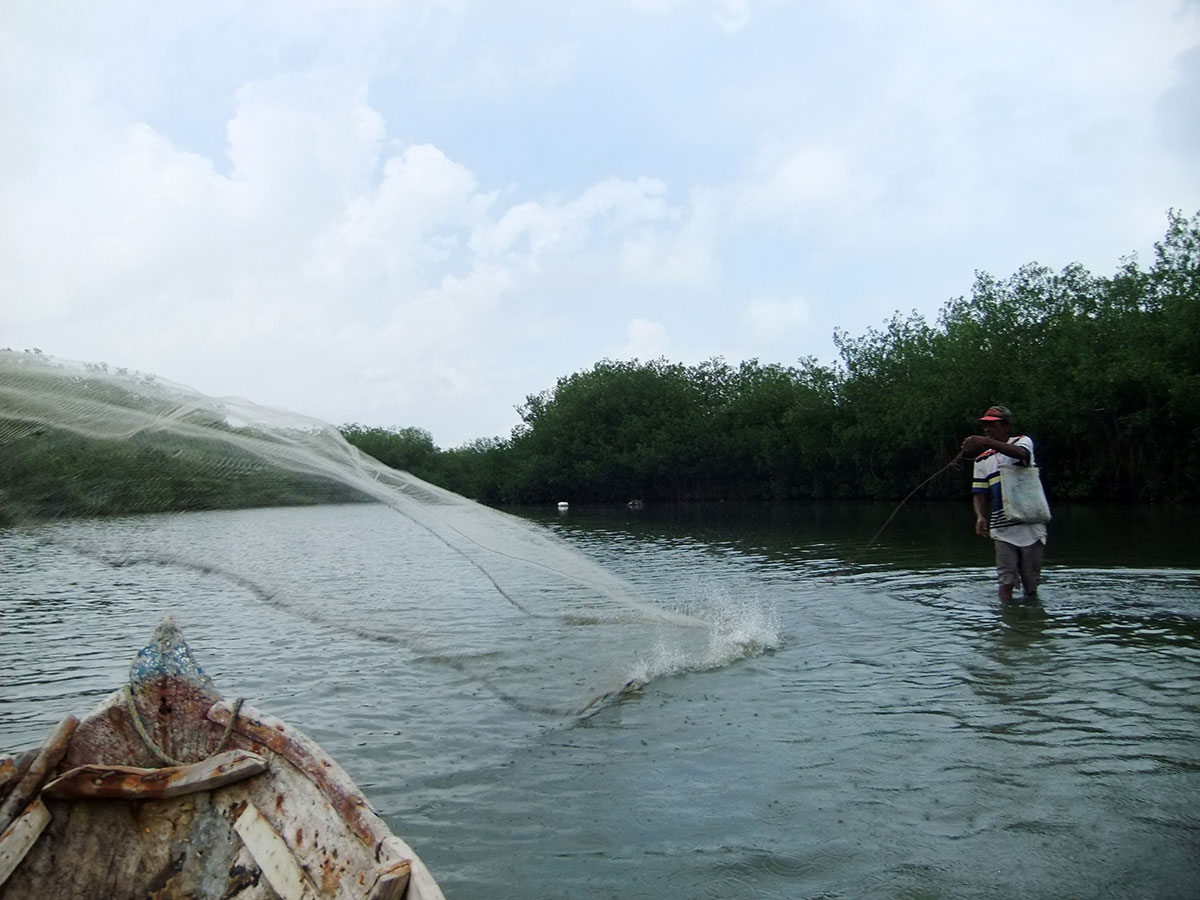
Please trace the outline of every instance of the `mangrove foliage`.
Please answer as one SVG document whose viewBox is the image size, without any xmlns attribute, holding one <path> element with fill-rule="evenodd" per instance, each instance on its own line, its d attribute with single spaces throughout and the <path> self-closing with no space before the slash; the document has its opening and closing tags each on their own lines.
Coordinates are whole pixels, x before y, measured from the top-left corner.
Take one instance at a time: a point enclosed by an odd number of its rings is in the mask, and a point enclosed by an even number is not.
<svg viewBox="0 0 1200 900">
<path fill-rule="evenodd" d="M 859 336 L 835 332 L 839 358 L 828 365 L 810 357 L 788 364 L 712 359 L 693 366 L 669 361 L 601 361 L 524 400 L 513 433 L 442 451 L 424 429 L 345 425 L 344 439 L 382 462 L 486 503 L 897 498 L 952 460 L 983 409 L 996 402 L 1014 409 L 1016 430 L 1034 435 L 1047 489 L 1057 498 L 1200 501 L 1200 473 L 1188 463 L 1200 453 L 1200 421 L 1194 413 L 1200 390 L 1200 218 L 1172 212 L 1149 269 L 1125 258 L 1112 276 L 1096 276 L 1077 264 L 1057 272 L 1031 263 L 1005 279 L 978 272 L 970 294 L 947 301 L 935 319 L 900 314 Z M 66 378 L 40 355 L 6 352 L 0 403 L 0 518 L 102 514 L 358 500 L 363 496 L 329 478 L 324 467 L 273 463 L 312 434 L 256 431 L 207 398 L 181 398 L 150 380 L 131 391 L 103 368 Z M 929 483 L 926 496 L 960 496 L 966 489 L 969 465 Z M 331 454 L 347 450 L 335 434 Z"/>
<path fill-rule="evenodd" d="M 919 314 L 897 315 L 860 336 L 835 333 L 840 358 L 828 366 L 808 357 L 788 366 L 751 360 L 732 365 L 719 358 L 691 366 L 666 361 L 605 361 L 565 377 L 519 406 L 521 423 L 508 438 L 480 441 L 451 451 L 437 450 L 427 432 L 350 426 L 347 438 L 385 462 L 487 503 L 518 504 L 565 500 L 594 502 L 899 497 L 956 457 L 962 438 L 978 430 L 977 416 L 993 402 L 1014 409 L 1016 431 L 1034 436 L 1047 488 L 1056 498 L 1200 501 L 1200 474 L 1186 462 L 1200 453 L 1200 420 L 1195 413 L 1200 387 L 1200 220 L 1172 212 L 1148 270 L 1125 258 L 1111 277 L 1096 276 L 1077 264 L 1057 272 L 1031 263 L 1004 280 L 978 272 L 970 295 L 949 300 L 932 323 Z M 928 485 L 926 496 L 961 496 L 970 468 L 948 475 Z"/>
</svg>

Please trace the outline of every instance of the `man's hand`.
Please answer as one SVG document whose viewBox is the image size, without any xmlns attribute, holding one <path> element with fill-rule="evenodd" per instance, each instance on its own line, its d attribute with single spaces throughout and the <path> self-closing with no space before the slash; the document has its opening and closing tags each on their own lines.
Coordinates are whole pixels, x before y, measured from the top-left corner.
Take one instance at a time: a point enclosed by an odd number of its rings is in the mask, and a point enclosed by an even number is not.
<svg viewBox="0 0 1200 900">
<path fill-rule="evenodd" d="M 973 435 L 966 438 L 963 442 L 961 448 L 963 453 L 969 457 L 976 457 L 989 448 L 989 439 L 985 437 L 977 435 Z"/>
<path fill-rule="evenodd" d="M 977 515 L 975 523 L 975 530 L 976 534 L 982 537 L 989 537 L 989 529 L 987 519 L 982 515 Z"/>
</svg>

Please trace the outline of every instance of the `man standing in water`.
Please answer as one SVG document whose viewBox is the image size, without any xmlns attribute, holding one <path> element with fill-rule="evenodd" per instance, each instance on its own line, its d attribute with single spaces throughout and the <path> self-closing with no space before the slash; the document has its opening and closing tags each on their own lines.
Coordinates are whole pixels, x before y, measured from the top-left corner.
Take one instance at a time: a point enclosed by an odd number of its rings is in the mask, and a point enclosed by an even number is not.
<svg viewBox="0 0 1200 900">
<path fill-rule="evenodd" d="M 1047 530 L 1045 524 L 1026 524 L 1010 522 L 1004 513 L 1001 488 L 1001 470 L 1007 466 L 1035 466 L 1033 441 L 1027 436 L 1012 437 L 1012 413 L 1007 407 L 996 405 L 989 408 L 981 418 L 985 435 L 967 437 L 962 444 L 963 454 L 975 458 L 972 489 L 976 534 L 994 539 L 1000 601 L 1011 602 L 1018 580 L 1022 585 L 1024 602 L 1036 602 Z"/>
</svg>

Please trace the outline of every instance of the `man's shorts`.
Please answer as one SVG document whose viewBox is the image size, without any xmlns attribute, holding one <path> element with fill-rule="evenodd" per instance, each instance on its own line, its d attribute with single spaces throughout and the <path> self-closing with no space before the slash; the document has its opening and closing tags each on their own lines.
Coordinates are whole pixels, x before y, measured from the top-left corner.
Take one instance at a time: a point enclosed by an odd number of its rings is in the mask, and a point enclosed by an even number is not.
<svg viewBox="0 0 1200 900">
<path fill-rule="evenodd" d="M 1040 541 L 1028 546 L 1020 547 L 1001 540 L 995 540 L 996 562 L 998 581 L 1001 585 L 1022 586 L 1027 595 L 1035 595 L 1039 583 L 1044 554 L 1045 544 Z"/>
</svg>

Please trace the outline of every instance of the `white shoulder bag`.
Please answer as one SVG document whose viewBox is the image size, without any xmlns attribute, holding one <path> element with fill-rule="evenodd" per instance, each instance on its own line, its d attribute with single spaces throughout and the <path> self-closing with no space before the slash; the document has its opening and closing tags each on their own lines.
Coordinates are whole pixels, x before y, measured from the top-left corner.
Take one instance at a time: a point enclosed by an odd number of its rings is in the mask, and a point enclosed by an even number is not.
<svg viewBox="0 0 1200 900">
<path fill-rule="evenodd" d="M 1039 470 L 1037 466 L 1008 465 L 1000 467 L 1002 501 L 1004 514 L 1007 519 L 1015 523 L 1032 524 L 1048 523 L 1051 519 L 1051 512 L 1041 483 Z"/>
</svg>

